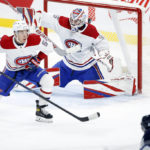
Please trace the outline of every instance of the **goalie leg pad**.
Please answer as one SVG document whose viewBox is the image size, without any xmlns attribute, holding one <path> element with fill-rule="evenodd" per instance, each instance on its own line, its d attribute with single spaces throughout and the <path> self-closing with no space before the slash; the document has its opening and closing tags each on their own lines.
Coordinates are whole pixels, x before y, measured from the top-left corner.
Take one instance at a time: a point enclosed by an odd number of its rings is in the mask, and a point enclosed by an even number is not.
<svg viewBox="0 0 150 150">
<path fill-rule="evenodd" d="M 104 80 L 96 80 L 88 81 L 84 81 L 84 98 L 86 99 L 99 98 L 110 97 L 120 95 L 134 95 L 136 91 L 135 80 L 135 78 L 130 76 L 125 76 L 127 77 L 122 77 L 109 80 L 108 81 Z"/>
</svg>

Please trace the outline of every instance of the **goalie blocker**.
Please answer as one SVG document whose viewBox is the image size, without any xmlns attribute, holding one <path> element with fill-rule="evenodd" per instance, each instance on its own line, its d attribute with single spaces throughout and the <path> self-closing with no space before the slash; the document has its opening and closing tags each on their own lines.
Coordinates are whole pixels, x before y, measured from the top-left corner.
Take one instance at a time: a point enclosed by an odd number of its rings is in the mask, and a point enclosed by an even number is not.
<svg viewBox="0 0 150 150">
<path fill-rule="evenodd" d="M 134 95 L 136 91 L 135 78 L 131 76 L 121 76 L 123 77 L 107 80 L 98 80 L 84 81 L 84 98 L 86 99 L 99 98 L 110 97 L 120 95 Z"/>
</svg>

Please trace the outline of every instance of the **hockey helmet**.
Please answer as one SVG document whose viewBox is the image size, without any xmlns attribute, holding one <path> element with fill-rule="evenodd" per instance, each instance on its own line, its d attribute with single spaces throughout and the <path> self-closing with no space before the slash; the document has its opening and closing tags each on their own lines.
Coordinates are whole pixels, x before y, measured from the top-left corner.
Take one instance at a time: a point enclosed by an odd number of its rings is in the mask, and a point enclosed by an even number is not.
<svg viewBox="0 0 150 150">
<path fill-rule="evenodd" d="M 13 32 L 15 32 L 23 30 L 28 30 L 29 32 L 29 27 L 26 23 L 25 21 L 16 21 L 13 25 Z"/>
<path fill-rule="evenodd" d="M 72 31 L 76 31 L 74 32 L 78 31 L 78 28 L 82 27 L 86 22 L 86 15 L 83 9 L 79 8 L 74 9 L 72 12 L 71 12 L 69 20 L 71 27 Z"/>
</svg>

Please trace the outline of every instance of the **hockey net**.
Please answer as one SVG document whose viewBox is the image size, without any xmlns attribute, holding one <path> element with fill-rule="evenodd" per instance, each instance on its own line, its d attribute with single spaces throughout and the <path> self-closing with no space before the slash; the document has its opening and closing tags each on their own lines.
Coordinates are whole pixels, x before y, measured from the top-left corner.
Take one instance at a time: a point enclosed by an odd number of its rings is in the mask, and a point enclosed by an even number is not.
<svg viewBox="0 0 150 150">
<path fill-rule="evenodd" d="M 109 41 L 110 51 L 113 56 L 121 60 L 122 72 L 130 73 L 136 77 L 137 89 L 138 93 L 142 93 L 142 52 L 145 48 L 149 48 L 150 40 L 148 31 L 149 31 L 148 27 L 150 24 L 149 16 L 144 14 L 150 10 L 136 4 L 132 4 L 123 2 L 113 1 L 111 0 L 106 2 L 93 0 L 86 0 L 81 1 L 75 0 L 44 0 L 44 11 L 53 13 L 54 14 L 61 15 L 69 17 L 71 11 L 75 8 L 83 8 L 88 16 L 91 20 L 91 24 L 95 25 L 100 33 L 104 35 L 107 40 Z M 55 63 L 62 57 L 52 55 L 45 62 L 45 68 L 51 67 Z M 58 37 L 55 32 L 50 29 L 45 28 L 44 31 L 49 36 L 57 43 L 62 46 L 60 41 Z M 147 17 L 145 20 L 145 16 Z"/>
</svg>

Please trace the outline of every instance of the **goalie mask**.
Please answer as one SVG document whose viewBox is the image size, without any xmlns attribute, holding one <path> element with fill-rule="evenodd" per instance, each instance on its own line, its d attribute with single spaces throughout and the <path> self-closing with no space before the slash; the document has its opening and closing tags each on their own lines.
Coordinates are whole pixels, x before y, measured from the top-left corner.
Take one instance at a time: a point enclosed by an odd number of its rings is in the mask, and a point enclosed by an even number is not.
<svg viewBox="0 0 150 150">
<path fill-rule="evenodd" d="M 77 8 L 73 10 L 70 15 L 69 21 L 71 26 L 71 30 L 74 32 L 78 32 L 79 28 L 83 26 L 86 22 L 86 15 L 84 11 L 85 10 L 79 9 L 81 8 Z"/>
</svg>

